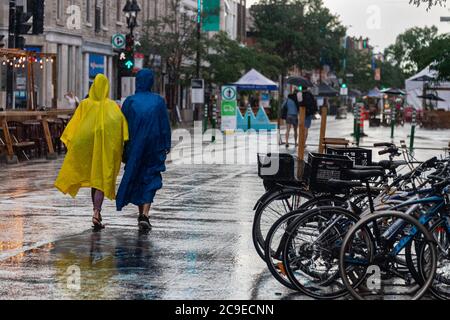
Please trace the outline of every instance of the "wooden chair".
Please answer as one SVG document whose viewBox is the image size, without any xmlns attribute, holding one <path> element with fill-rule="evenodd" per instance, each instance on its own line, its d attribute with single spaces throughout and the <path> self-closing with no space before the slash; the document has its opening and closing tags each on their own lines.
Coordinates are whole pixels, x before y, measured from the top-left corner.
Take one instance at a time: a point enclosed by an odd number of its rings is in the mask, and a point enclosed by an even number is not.
<svg viewBox="0 0 450 320">
<path fill-rule="evenodd" d="M 350 141 L 346 139 L 342 138 L 324 138 L 323 144 L 326 150 L 329 146 L 330 146 L 349 147 L 350 143 Z"/>
<path fill-rule="evenodd" d="M 34 141 L 29 141 L 26 135 L 26 131 L 23 123 L 15 121 L 8 121 L 8 126 L 12 140 L 13 148 L 20 152 L 26 160 L 30 160 L 30 156 L 32 156 L 27 153 L 31 153 L 36 150 L 36 145 Z"/>
</svg>

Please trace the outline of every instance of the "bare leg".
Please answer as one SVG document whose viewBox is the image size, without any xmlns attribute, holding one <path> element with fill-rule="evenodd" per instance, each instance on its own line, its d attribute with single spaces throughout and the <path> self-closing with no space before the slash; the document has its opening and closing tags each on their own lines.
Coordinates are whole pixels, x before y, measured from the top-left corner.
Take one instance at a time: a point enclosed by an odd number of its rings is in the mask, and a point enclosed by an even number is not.
<svg viewBox="0 0 450 320">
<path fill-rule="evenodd" d="M 289 143 L 289 138 L 290 134 L 291 126 L 290 124 L 287 124 L 286 140 L 286 144 L 288 147 Z"/>
<path fill-rule="evenodd" d="M 101 227 L 102 217 L 101 218 L 102 205 L 104 201 L 104 194 L 102 191 L 92 188 L 91 191 L 91 195 L 93 206 L 94 213 L 93 218 L 93 222 L 95 226 L 97 226 Z"/>
<path fill-rule="evenodd" d="M 300 127 L 296 126 L 298 127 L 294 127 L 294 132 L 295 142 L 295 146 L 299 145 L 298 144 L 298 128 Z"/>
<path fill-rule="evenodd" d="M 139 211 L 140 215 L 143 215 L 147 217 L 148 219 L 151 207 L 151 204 L 147 204 L 139 206 Z"/>
</svg>

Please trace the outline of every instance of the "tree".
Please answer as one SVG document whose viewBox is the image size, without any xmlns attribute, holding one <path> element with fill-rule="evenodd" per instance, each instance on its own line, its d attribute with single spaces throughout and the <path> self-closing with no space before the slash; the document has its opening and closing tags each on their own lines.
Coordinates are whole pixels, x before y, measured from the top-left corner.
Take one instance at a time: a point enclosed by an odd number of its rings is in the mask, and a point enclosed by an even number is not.
<svg viewBox="0 0 450 320">
<path fill-rule="evenodd" d="M 442 6 L 446 4 L 446 0 L 410 0 L 410 4 L 414 4 L 414 5 L 419 6 L 424 3 L 427 9 L 427 10 L 434 6 L 438 5 Z"/>
<path fill-rule="evenodd" d="M 154 20 L 150 20 L 145 23 L 143 30 L 143 34 L 140 40 L 143 51 L 146 55 L 147 66 L 154 68 L 158 66 L 162 74 L 163 69 L 169 80 L 168 105 L 172 111 L 178 99 L 178 90 L 175 89 L 180 85 L 182 77 L 188 69 L 188 61 L 194 61 L 198 45 L 204 51 L 204 46 L 198 43 L 196 31 L 196 23 L 194 15 L 189 12 L 181 11 L 181 0 L 169 0 L 169 13 Z"/>
<path fill-rule="evenodd" d="M 395 66 L 401 68 L 406 75 L 411 76 L 418 72 L 420 61 L 420 55 L 424 48 L 427 48 L 437 36 L 438 32 L 437 27 L 434 26 L 430 27 L 416 27 L 409 29 L 397 37 L 395 43 L 386 48 L 385 53 L 385 58 Z"/>
<path fill-rule="evenodd" d="M 281 69 L 283 65 L 283 61 L 277 56 L 262 52 L 254 48 L 245 47 L 236 41 L 230 39 L 225 32 L 220 32 L 213 37 L 209 43 L 210 50 L 205 59 L 209 66 L 205 69 L 204 77 L 211 82 L 221 85 L 237 81 L 245 72 L 253 68 L 256 69 L 270 78 L 276 79 L 280 73 Z"/>
<path fill-rule="evenodd" d="M 326 63 L 338 67 L 341 55 L 340 42 L 346 31 L 339 21 L 338 17 L 332 14 L 323 4 L 322 0 L 260 0 L 257 5 L 252 6 L 251 11 L 254 21 L 254 32 L 258 45 L 263 51 L 280 57 L 283 62 L 283 75 L 294 66 L 302 69 L 312 69 L 317 68 Z"/>
<path fill-rule="evenodd" d="M 371 89 L 376 85 L 376 81 L 374 79 L 374 73 L 371 66 L 372 60 L 371 54 L 367 52 L 356 50 L 349 50 L 347 53 L 347 58 L 346 69 L 341 72 L 340 76 L 344 78 L 347 73 L 354 74 L 350 81 L 348 78 L 349 83 L 352 88 L 356 88 L 360 90 L 367 91 Z"/>
<path fill-rule="evenodd" d="M 431 64 L 431 69 L 433 69 L 437 71 L 439 75 L 439 80 L 450 80 L 450 35 L 446 34 L 440 36 L 432 41 L 430 45 L 422 50 L 419 55 L 418 60 L 419 65 L 422 69 Z"/>
</svg>

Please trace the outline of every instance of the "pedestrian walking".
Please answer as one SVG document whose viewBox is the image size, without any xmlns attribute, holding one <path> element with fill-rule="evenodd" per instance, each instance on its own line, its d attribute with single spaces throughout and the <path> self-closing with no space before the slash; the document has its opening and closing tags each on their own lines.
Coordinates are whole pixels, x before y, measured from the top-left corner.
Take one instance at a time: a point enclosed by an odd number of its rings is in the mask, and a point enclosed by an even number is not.
<svg viewBox="0 0 450 320">
<path fill-rule="evenodd" d="M 91 194 L 94 210 L 93 219 L 94 229 L 103 229 L 102 218 L 101 214 L 104 197 L 114 201 L 116 193 L 116 180 L 120 170 L 124 144 L 128 139 L 128 127 L 126 119 L 115 102 L 109 99 L 110 84 L 107 78 L 100 74 L 95 79 L 89 93 L 89 98 L 82 101 L 61 137 L 62 142 L 66 145 L 68 151 L 58 177 L 55 183 L 55 187 L 65 194 L 76 197 L 80 188 L 91 188 Z"/>
<path fill-rule="evenodd" d="M 138 225 L 145 230 L 152 229 L 149 218 L 150 211 L 156 192 L 162 188 L 162 179 L 161 172 L 166 171 L 165 160 L 171 148 L 171 130 L 166 103 L 162 97 L 151 92 L 154 82 L 154 76 L 152 71 L 148 69 L 143 69 L 136 75 L 136 93 L 124 102 L 122 110 L 128 121 L 130 133 L 130 140 L 126 146 L 124 155 L 125 171 L 117 196 L 117 210 L 121 211 L 126 205 L 133 204 L 139 207 Z"/>
<path fill-rule="evenodd" d="M 293 94 L 290 94 L 286 100 L 284 105 L 283 108 L 285 108 L 286 116 L 286 123 L 287 127 L 286 136 L 286 148 L 290 147 L 289 141 L 291 128 L 294 128 L 295 146 L 297 146 L 298 138 L 298 119 L 299 107 L 296 93 Z"/>
<path fill-rule="evenodd" d="M 299 125 L 303 125 L 305 129 L 305 139 L 304 144 L 306 147 L 306 142 L 308 138 L 309 132 L 310 127 L 311 129 L 313 117 L 315 116 L 318 111 L 318 106 L 317 101 L 313 94 L 312 93 L 309 88 L 305 88 L 305 89 L 302 93 L 302 100 L 303 101 L 299 102 L 300 107 L 305 107 L 306 109 L 306 114 L 305 123 Z"/>
</svg>

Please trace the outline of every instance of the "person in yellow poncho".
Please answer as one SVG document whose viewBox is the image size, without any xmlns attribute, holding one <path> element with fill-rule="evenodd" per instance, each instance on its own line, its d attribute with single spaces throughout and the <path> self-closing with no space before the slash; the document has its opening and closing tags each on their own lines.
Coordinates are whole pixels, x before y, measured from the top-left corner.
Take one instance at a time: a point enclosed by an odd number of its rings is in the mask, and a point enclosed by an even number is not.
<svg viewBox="0 0 450 320">
<path fill-rule="evenodd" d="M 120 170 L 124 145 L 129 138 L 127 121 L 117 104 L 108 98 L 110 87 L 108 79 L 100 74 L 95 79 L 89 93 L 89 97 L 82 101 L 61 137 L 61 141 L 66 145 L 68 151 L 55 185 L 58 190 L 75 198 L 81 188 L 91 188 L 91 192 L 94 209 L 93 224 L 96 229 L 103 228 L 101 212 L 104 196 L 111 200 L 115 200 L 116 194 L 116 180 Z"/>
</svg>

